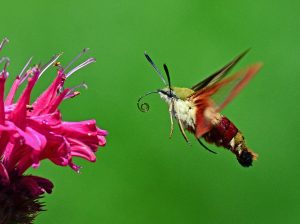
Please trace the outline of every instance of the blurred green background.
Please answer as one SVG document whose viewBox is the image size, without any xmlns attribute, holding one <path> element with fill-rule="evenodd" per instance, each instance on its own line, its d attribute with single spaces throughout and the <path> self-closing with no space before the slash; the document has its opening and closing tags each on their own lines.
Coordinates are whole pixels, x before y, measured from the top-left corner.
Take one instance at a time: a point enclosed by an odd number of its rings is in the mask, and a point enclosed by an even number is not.
<svg viewBox="0 0 300 224">
<path fill-rule="evenodd" d="M 18 73 L 30 56 L 34 56 L 34 63 L 45 62 L 55 53 L 63 51 L 62 64 L 66 64 L 84 47 L 92 48 L 89 55 L 97 58 L 97 62 L 68 79 L 67 86 L 72 86 L 84 81 L 90 87 L 77 98 L 63 102 L 61 108 L 64 120 L 73 121 L 96 118 L 100 127 L 109 130 L 107 146 L 97 152 L 98 161 L 94 164 L 79 160 L 75 161 L 84 167 L 79 175 L 68 168 L 58 167 L 47 161 L 43 162 L 40 168 L 28 172 L 51 179 L 55 185 L 54 193 L 45 197 L 47 211 L 37 218 L 36 223 L 46 224 L 55 223 L 151 224 L 182 223 L 300 223 L 300 158 L 299 141 L 300 21 L 298 1 L 188 1 L 184 0 L 168 1 L 163 0 L 141 1 L 136 0 L 100 1 L 61 1 L 6 1 L 1 3 L 1 37 L 9 37 L 10 43 L 1 54 L 11 57 L 10 75 Z M 220 153 L 215 155 L 208 153 L 191 137 L 192 147 L 186 144 L 176 128 L 172 141 L 168 139 L 169 131 L 169 120 L 167 106 L 155 95 L 148 98 L 151 108 L 148 113 L 141 113 L 136 106 L 137 98 L 147 91 L 162 87 L 162 83 L 144 57 L 142 52 L 147 51 L 161 68 L 163 63 L 168 63 L 174 85 L 189 87 L 219 68 L 248 47 L 253 49 L 236 69 L 258 61 L 264 62 L 263 69 L 244 90 L 223 112 L 242 130 L 250 147 L 259 154 L 259 158 L 250 169 L 242 168 L 231 153 L 221 148 L 210 147 Z M 47 72 L 35 88 L 34 96 L 38 95 L 54 79 L 54 72 Z"/>
</svg>

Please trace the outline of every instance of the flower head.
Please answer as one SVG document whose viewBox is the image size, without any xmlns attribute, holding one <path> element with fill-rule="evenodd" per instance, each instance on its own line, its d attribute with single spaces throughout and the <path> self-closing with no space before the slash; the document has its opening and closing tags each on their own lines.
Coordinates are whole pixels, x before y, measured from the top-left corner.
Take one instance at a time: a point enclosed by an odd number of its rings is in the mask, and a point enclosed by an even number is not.
<svg viewBox="0 0 300 224">
<path fill-rule="evenodd" d="M 80 157 L 92 162 L 96 160 L 95 153 L 99 146 L 105 146 L 107 132 L 97 127 L 95 120 L 89 120 L 78 122 L 70 122 L 62 121 L 62 116 L 58 108 L 62 101 L 77 96 L 79 93 L 76 88 L 86 85 L 84 84 L 71 88 L 65 88 L 64 84 L 67 78 L 80 69 L 91 63 L 95 62 L 95 58 L 90 58 L 76 67 L 68 71 L 71 65 L 88 50 L 84 49 L 79 55 L 64 68 L 60 64 L 57 60 L 61 55 L 55 55 L 45 66 L 35 66 L 28 69 L 31 59 L 30 59 L 21 72 L 16 78 L 6 97 L 4 97 L 4 92 L 5 82 L 9 74 L 7 70 L 9 64 L 9 60 L 6 56 L 0 59 L 0 63 L 4 63 L 3 69 L 0 73 L 0 202 L 1 206 L 0 211 L 0 223 L 8 223 L 12 222 L 21 223 L 30 223 L 42 208 L 38 200 L 45 192 L 51 193 L 53 185 L 49 180 L 40 177 L 23 174 L 30 167 L 38 168 L 41 160 L 47 159 L 60 166 L 68 166 L 77 172 L 79 172 L 80 167 L 73 162 L 73 157 Z M 38 80 L 47 69 L 53 65 L 58 68 L 56 77 L 50 85 L 35 101 L 31 102 L 31 93 L 33 88 Z M 19 88 L 27 79 L 27 84 L 20 96 L 16 100 L 16 92 Z M 4 39 L 0 45 L 0 51 L 8 40 Z"/>
</svg>

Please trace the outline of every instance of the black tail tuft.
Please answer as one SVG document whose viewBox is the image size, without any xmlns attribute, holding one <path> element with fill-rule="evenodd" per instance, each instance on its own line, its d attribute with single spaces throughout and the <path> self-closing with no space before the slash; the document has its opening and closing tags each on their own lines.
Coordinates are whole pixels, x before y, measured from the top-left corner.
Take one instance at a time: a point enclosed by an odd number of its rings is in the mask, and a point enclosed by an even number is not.
<svg viewBox="0 0 300 224">
<path fill-rule="evenodd" d="M 237 159 L 240 164 L 244 167 L 247 167 L 252 166 L 253 159 L 254 157 L 253 153 L 249 152 L 250 151 L 245 151 L 243 150 L 238 156 L 237 154 Z"/>
</svg>

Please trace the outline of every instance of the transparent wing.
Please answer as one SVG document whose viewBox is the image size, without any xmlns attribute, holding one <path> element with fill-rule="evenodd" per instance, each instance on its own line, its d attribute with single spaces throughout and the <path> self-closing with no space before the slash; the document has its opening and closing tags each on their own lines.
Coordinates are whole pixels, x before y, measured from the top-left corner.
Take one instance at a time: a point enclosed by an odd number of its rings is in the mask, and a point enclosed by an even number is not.
<svg viewBox="0 0 300 224">
<path fill-rule="evenodd" d="M 262 66 L 262 64 L 260 63 L 252 65 L 246 69 L 239 72 L 238 72 L 231 77 L 223 81 L 225 82 L 218 84 L 217 84 L 211 88 L 215 88 L 217 92 L 213 95 L 212 94 L 212 98 L 215 104 L 217 111 L 218 112 L 222 110 L 226 105 L 232 101 L 235 97 L 248 83 L 258 72 Z"/>
<path fill-rule="evenodd" d="M 219 70 L 205 79 L 193 86 L 192 89 L 195 91 L 197 91 L 210 86 L 218 82 L 223 79 L 236 64 L 248 53 L 250 49 L 247 49 L 247 50 L 243 52 Z"/>
<path fill-rule="evenodd" d="M 257 63 L 252 65 L 247 68 L 236 73 L 229 77 L 204 88 L 199 90 L 189 97 L 194 102 L 197 107 L 197 111 L 196 120 L 197 118 L 196 136 L 199 137 L 206 133 L 211 128 L 211 124 L 207 123 L 204 118 L 204 112 L 206 108 L 210 107 L 214 107 L 217 112 L 221 111 L 227 104 L 233 100 L 235 96 L 239 93 L 260 69 L 262 65 L 261 63 Z"/>
</svg>

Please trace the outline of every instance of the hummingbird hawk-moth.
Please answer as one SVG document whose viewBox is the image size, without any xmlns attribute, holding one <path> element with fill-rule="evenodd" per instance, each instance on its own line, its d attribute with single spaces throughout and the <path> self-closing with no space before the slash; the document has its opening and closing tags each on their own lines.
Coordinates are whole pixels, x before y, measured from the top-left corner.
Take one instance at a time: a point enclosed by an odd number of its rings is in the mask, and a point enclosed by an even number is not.
<svg viewBox="0 0 300 224">
<path fill-rule="evenodd" d="M 211 152 L 215 153 L 202 143 L 201 138 L 208 142 L 217 146 L 221 146 L 229 150 L 236 155 L 237 160 L 242 166 L 247 167 L 251 166 L 253 161 L 258 156 L 246 146 L 245 140 L 243 135 L 237 127 L 225 116 L 220 113 L 223 108 L 241 91 L 250 80 L 260 69 L 263 64 L 257 63 L 252 65 L 247 68 L 230 75 L 228 74 L 234 66 L 246 55 L 249 50 L 246 50 L 231 61 L 219 70 L 190 88 L 184 88 L 172 86 L 169 72 L 166 64 L 163 65 L 167 78 L 167 82 L 164 78 L 161 72 L 146 52 L 145 53 L 146 58 L 158 74 L 166 87 L 145 94 L 144 96 L 140 97 L 137 104 L 139 109 L 143 112 L 147 112 L 150 106 L 146 103 L 141 104 L 140 101 L 146 96 L 153 93 L 158 93 L 163 100 L 168 104 L 171 124 L 170 139 L 173 133 L 173 117 L 177 120 L 181 132 L 186 142 L 190 143 L 185 130 L 193 134 L 202 146 Z"/>
</svg>

